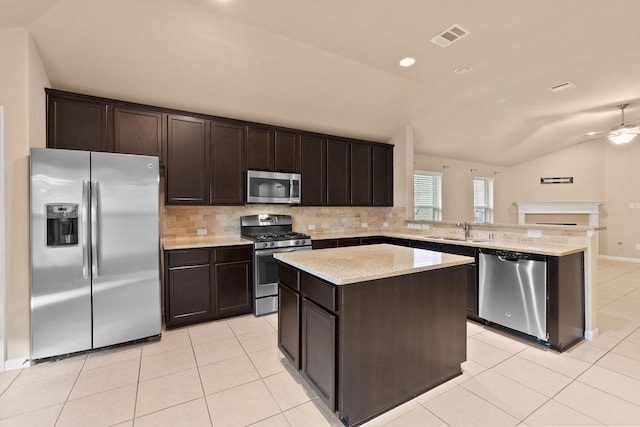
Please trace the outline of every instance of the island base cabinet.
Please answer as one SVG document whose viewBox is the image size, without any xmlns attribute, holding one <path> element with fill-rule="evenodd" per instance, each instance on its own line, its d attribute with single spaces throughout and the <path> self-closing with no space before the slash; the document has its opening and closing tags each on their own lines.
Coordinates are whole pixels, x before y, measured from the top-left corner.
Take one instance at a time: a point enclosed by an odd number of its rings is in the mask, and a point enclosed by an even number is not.
<svg viewBox="0 0 640 427">
<path fill-rule="evenodd" d="M 330 410 L 335 411 L 336 375 L 336 316 L 324 310 L 312 302 L 305 298 L 302 303 L 302 357 L 301 372 L 315 388 L 322 400 L 326 403 Z"/>
<path fill-rule="evenodd" d="M 300 368 L 300 295 L 281 283 L 279 283 L 278 330 L 278 345 L 283 354 L 287 357 L 298 371 Z"/>
</svg>

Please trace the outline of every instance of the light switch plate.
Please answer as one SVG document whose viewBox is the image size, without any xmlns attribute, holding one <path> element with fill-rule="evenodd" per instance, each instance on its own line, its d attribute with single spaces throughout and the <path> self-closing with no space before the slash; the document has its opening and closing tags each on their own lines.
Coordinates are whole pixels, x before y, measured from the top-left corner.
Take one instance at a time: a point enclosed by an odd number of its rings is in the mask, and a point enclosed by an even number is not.
<svg viewBox="0 0 640 427">
<path fill-rule="evenodd" d="M 207 229 L 197 229 L 197 235 L 201 236 L 206 235 L 208 234 Z"/>
<path fill-rule="evenodd" d="M 363 222 L 362 224 L 361 222 L 361 226 L 362 228 L 366 228 L 368 227 L 368 223 L 367 222 Z"/>
<path fill-rule="evenodd" d="M 383 228 L 388 228 L 388 223 L 384 222 L 382 225 Z"/>
<path fill-rule="evenodd" d="M 311 224 L 309 226 L 308 224 L 308 229 L 310 230 L 314 230 L 316 229 L 315 225 Z"/>
</svg>

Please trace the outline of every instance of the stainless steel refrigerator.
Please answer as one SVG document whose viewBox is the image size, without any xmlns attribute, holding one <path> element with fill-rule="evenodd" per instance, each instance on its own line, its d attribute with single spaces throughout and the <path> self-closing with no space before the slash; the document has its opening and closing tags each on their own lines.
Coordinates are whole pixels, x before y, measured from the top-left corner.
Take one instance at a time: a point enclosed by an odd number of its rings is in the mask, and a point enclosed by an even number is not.
<svg viewBox="0 0 640 427">
<path fill-rule="evenodd" d="M 32 148 L 30 160 L 31 233 L 31 356 L 33 360 L 107 346 L 161 334 L 159 259 L 159 182 L 158 159 L 154 157 L 54 149 Z"/>
</svg>

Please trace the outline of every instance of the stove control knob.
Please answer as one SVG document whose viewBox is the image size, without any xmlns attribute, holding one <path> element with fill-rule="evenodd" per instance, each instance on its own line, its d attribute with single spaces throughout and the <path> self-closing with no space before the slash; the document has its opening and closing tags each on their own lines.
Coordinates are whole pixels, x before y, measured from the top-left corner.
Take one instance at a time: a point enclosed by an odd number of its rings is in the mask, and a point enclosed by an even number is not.
<svg viewBox="0 0 640 427">
<path fill-rule="evenodd" d="M 270 242 L 270 246 L 273 247 L 275 247 L 275 242 Z"/>
</svg>

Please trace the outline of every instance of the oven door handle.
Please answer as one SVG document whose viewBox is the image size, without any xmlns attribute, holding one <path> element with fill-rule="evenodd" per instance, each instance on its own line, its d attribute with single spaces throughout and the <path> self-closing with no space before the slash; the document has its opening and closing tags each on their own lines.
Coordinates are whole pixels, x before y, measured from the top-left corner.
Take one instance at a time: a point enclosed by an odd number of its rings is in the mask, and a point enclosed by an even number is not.
<svg viewBox="0 0 640 427">
<path fill-rule="evenodd" d="M 265 249 L 257 250 L 256 249 L 255 254 L 257 256 L 272 255 L 270 254 L 289 252 L 304 250 L 310 250 L 313 248 L 310 246 L 299 246 L 297 247 L 283 248 Z"/>
</svg>

